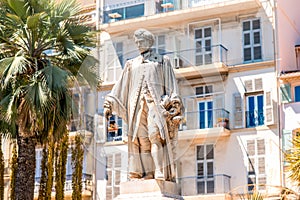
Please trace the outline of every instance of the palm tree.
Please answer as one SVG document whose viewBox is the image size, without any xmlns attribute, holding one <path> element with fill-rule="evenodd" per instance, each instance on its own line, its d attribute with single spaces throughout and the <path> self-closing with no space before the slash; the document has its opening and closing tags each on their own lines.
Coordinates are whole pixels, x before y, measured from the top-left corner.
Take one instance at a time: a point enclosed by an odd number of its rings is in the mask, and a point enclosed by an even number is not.
<svg viewBox="0 0 300 200">
<path fill-rule="evenodd" d="M 285 159 L 288 164 L 289 164 L 287 169 L 290 173 L 290 176 L 291 180 L 295 181 L 295 184 L 296 182 L 299 187 L 300 185 L 300 131 L 299 129 L 295 131 L 296 133 L 292 140 L 293 148 L 285 153 Z"/>
<path fill-rule="evenodd" d="M 16 137 L 18 146 L 18 164 L 15 193 L 16 199 L 28 200 L 33 198 L 34 194 L 35 168 L 35 148 L 38 141 L 57 140 L 63 135 L 65 127 L 69 123 L 72 113 L 72 99 L 69 89 L 76 80 L 81 81 L 86 80 L 91 86 L 96 86 L 98 82 L 94 68 L 96 61 L 89 53 L 89 49 L 94 43 L 90 28 L 79 23 L 80 6 L 76 5 L 75 0 L 62 0 L 57 3 L 53 0 L 0 0 L 0 110 L 1 114 L 0 123 L 4 125 L 0 127 L 0 132 Z"/>
</svg>

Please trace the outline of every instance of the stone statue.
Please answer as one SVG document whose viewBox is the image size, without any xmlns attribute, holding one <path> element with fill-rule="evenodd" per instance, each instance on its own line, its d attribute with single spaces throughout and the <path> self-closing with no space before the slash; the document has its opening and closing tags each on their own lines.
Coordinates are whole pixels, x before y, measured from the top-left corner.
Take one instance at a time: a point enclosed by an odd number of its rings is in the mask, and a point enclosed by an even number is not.
<svg viewBox="0 0 300 200">
<path fill-rule="evenodd" d="M 140 52 L 139 56 L 126 62 L 124 69 L 120 78 L 113 88 L 110 94 L 107 95 L 104 105 L 104 114 L 107 118 L 111 116 L 112 112 L 116 113 L 119 116 L 128 124 L 128 141 L 129 163 L 129 180 L 140 179 L 158 179 L 170 181 L 175 181 L 175 166 L 174 162 L 177 142 L 178 126 L 180 122 L 183 110 L 182 102 L 178 94 L 178 88 L 177 83 L 170 61 L 168 57 L 156 54 L 151 48 L 154 42 L 154 37 L 152 33 L 144 29 L 140 29 L 134 32 L 134 39 Z"/>
</svg>

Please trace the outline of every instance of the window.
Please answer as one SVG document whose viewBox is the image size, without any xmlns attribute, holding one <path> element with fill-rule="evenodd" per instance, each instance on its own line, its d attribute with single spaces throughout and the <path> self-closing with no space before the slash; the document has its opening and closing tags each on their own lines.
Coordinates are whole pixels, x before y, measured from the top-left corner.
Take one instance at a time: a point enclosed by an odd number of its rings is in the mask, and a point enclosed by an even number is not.
<svg viewBox="0 0 300 200">
<path fill-rule="evenodd" d="M 266 189 L 265 188 L 266 181 L 265 160 L 265 143 L 264 139 L 256 139 L 252 140 L 248 140 L 247 143 L 248 166 L 248 191 L 252 191 L 254 188 L 254 183 L 255 185 L 255 189 L 262 190 Z"/>
<path fill-rule="evenodd" d="M 244 62 L 249 62 L 262 59 L 261 37 L 261 31 L 260 22 L 261 21 L 258 19 L 253 20 L 243 21 L 243 52 Z"/>
<path fill-rule="evenodd" d="M 165 53 L 166 51 L 165 35 L 160 35 L 156 36 L 155 44 L 156 52 L 156 53 L 161 54 L 161 55 Z"/>
<path fill-rule="evenodd" d="M 122 141 L 122 119 L 119 117 L 115 115 L 114 115 L 109 119 L 108 123 L 107 134 L 107 142 L 118 141 Z"/>
<path fill-rule="evenodd" d="M 212 62 L 212 52 L 211 48 L 212 44 L 212 31 L 211 27 L 207 27 L 203 28 L 195 29 L 194 33 L 195 35 L 195 65 L 200 65 L 211 64 Z"/>
<path fill-rule="evenodd" d="M 212 128 L 213 126 L 213 101 L 201 101 L 198 103 L 199 109 L 199 128 L 201 129 L 208 128 Z"/>
<path fill-rule="evenodd" d="M 114 47 L 116 51 L 117 57 L 118 55 L 118 60 L 120 64 L 122 67 L 123 68 L 124 61 L 123 60 L 123 43 L 121 42 L 116 42 L 118 43 L 114 43 Z"/>
<path fill-rule="evenodd" d="M 107 155 L 106 168 L 106 176 L 107 180 L 106 189 L 106 198 L 108 199 L 112 199 L 116 198 L 119 194 L 120 192 L 121 172 L 121 164 L 122 160 L 121 153 L 117 153 L 113 154 Z"/>
<path fill-rule="evenodd" d="M 207 96 L 211 95 L 212 92 L 213 94 L 213 86 L 211 85 L 204 85 L 206 86 L 202 86 L 196 87 L 196 93 L 197 97 L 199 94 L 200 98 L 202 96 Z"/>
<path fill-rule="evenodd" d="M 201 194 L 214 193 L 214 188 L 215 184 L 214 177 L 214 148 L 212 144 L 208 144 L 206 145 L 201 145 L 197 146 L 197 154 L 196 152 L 197 160 L 197 190 L 198 194 Z"/>
<path fill-rule="evenodd" d="M 140 4 L 131 6 L 116 8 L 117 9 L 108 10 L 104 11 L 104 23 L 107 23 L 121 20 L 126 19 L 134 18 L 142 16 L 144 16 L 144 4 Z M 117 17 L 113 18 L 111 14 L 117 14 Z"/>
<path fill-rule="evenodd" d="M 264 125 L 264 99 L 263 94 L 259 94 L 257 95 L 253 95 L 247 96 L 247 105 L 246 120 L 247 124 L 246 125 L 247 128 L 252 127 L 261 126 L 259 125 Z"/>
<path fill-rule="evenodd" d="M 300 86 L 295 86 L 294 91 L 295 100 L 293 101 L 297 102 L 300 102 Z"/>
</svg>

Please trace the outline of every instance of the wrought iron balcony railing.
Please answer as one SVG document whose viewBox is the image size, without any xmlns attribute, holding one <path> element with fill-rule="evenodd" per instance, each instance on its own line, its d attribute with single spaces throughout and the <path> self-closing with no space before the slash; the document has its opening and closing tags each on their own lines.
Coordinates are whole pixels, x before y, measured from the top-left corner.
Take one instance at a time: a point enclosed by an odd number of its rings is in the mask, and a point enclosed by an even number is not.
<svg viewBox="0 0 300 200">
<path fill-rule="evenodd" d="M 198 176 L 180 177 L 179 179 L 179 183 L 181 187 L 181 194 L 184 195 L 188 196 L 208 194 L 224 194 L 230 191 L 231 190 L 231 186 L 230 181 L 231 177 L 229 175 L 223 174 L 212 174 L 214 175 L 202 176 Z"/>
<path fill-rule="evenodd" d="M 264 125 L 264 111 L 262 110 L 255 110 L 253 111 L 246 111 L 246 127 L 248 128 L 255 127 L 259 126 Z"/>
<path fill-rule="evenodd" d="M 163 53 L 164 55 L 168 55 L 173 62 L 173 66 L 176 68 L 188 67 L 193 66 L 200 66 L 207 65 L 215 63 L 223 63 L 227 66 L 227 55 L 228 49 L 223 46 L 222 44 L 217 44 L 219 45 L 215 45 L 202 47 L 187 49 L 176 51 Z"/>
<path fill-rule="evenodd" d="M 92 183 L 93 185 L 92 179 L 92 175 L 90 174 L 83 173 L 82 178 L 82 186 L 83 190 L 93 191 L 92 190 Z M 64 189 L 64 191 L 72 191 L 72 175 L 66 175 L 66 179 Z M 40 184 L 40 177 L 36 177 L 35 180 L 34 194 L 39 192 Z M 54 183 L 52 188 L 52 192 L 55 192 L 55 183 Z"/>
<path fill-rule="evenodd" d="M 228 129 L 230 128 L 229 123 L 229 113 L 227 110 L 223 109 L 207 109 L 205 110 L 195 111 L 191 112 L 187 112 L 186 111 L 184 120 L 179 130 L 183 130 L 202 129 L 218 127 L 223 127 L 227 129 Z"/>
</svg>

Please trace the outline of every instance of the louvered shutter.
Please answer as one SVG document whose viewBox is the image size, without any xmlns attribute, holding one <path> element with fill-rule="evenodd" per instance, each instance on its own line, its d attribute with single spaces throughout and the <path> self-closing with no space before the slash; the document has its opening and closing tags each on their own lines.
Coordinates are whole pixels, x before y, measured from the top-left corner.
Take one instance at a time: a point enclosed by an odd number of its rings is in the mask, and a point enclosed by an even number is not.
<svg viewBox="0 0 300 200">
<path fill-rule="evenodd" d="M 281 85 L 280 85 L 281 101 L 283 103 L 287 103 L 292 101 L 291 98 L 291 89 L 290 84 L 283 84 Z"/>
<path fill-rule="evenodd" d="M 243 126 L 243 117 L 242 100 L 241 95 L 240 93 L 237 93 L 233 94 L 234 110 L 234 128 L 242 128 Z"/>
<path fill-rule="evenodd" d="M 250 80 L 245 80 L 244 83 L 245 88 L 246 92 L 252 92 L 253 90 L 253 83 L 252 79 Z"/>
<path fill-rule="evenodd" d="M 258 91 L 263 90 L 263 82 L 262 78 L 256 78 L 255 80 L 254 78 L 254 83 L 255 91 Z"/>
<path fill-rule="evenodd" d="M 196 108 L 195 103 L 196 102 L 194 98 L 187 98 L 186 101 L 186 122 L 185 126 L 186 125 L 188 130 L 193 129 L 195 129 L 197 125 L 197 121 L 198 115 L 197 109 L 194 108 Z"/>
<path fill-rule="evenodd" d="M 265 91 L 264 96 L 265 99 L 264 100 L 265 105 L 264 106 L 265 120 L 265 124 L 268 125 L 274 124 L 273 106 L 272 94 L 271 91 Z"/>
</svg>

